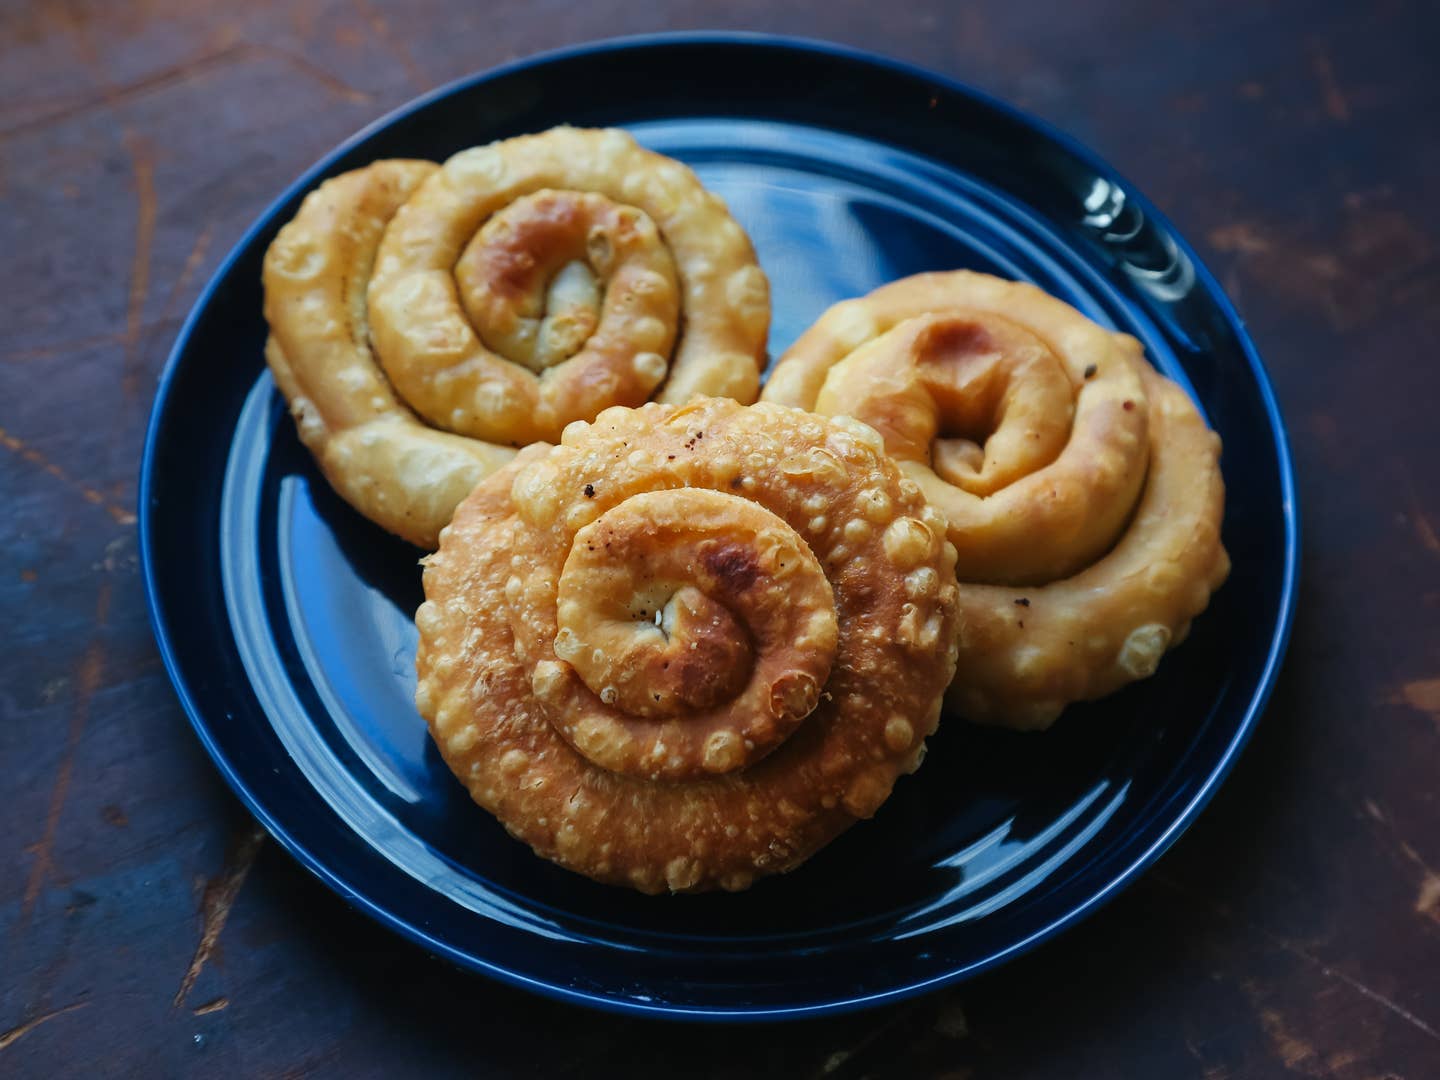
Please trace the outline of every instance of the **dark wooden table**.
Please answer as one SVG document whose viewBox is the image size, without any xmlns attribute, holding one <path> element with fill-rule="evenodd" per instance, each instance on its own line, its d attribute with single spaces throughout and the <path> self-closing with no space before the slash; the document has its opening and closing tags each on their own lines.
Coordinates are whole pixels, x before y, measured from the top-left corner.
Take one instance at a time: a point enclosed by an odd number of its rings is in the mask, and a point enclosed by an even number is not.
<svg viewBox="0 0 1440 1080">
<path fill-rule="evenodd" d="M 739 0 L 463 2 L 51 3 L 0 2 L 0 584 L 0 1076 L 546 1075 L 550 1074 L 1029 1077 L 1440 1077 L 1440 433 L 1440 209 L 1428 190 L 1440 175 L 1440 17 L 1424 2 L 987 3 Z M 1305 520 L 1304 584 L 1290 657 L 1270 710 L 1236 772 L 1199 823 L 1136 887 L 1080 928 L 1009 967 L 953 991 L 858 1016 L 772 1028 L 702 1029 L 618 1019 L 561 1006 L 451 971 L 354 914 L 256 831 L 192 737 L 152 645 L 137 568 L 134 499 L 138 457 L 156 374 L 196 292 L 259 210 L 309 163 L 359 126 L 432 85 L 540 49 L 619 33 L 727 26 L 833 38 L 931 66 L 1019 103 L 1089 142 L 1164 207 L 1225 281 L 1267 358 L 1291 426 Z"/>
</svg>

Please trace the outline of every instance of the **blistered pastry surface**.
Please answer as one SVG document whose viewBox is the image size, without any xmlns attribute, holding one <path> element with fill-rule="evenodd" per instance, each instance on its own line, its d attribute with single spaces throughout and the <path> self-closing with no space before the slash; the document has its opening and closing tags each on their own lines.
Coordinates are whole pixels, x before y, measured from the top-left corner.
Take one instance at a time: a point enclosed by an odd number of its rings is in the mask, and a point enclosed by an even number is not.
<svg viewBox="0 0 1440 1080">
<path fill-rule="evenodd" d="M 882 454 L 876 433 L 850 421 L 828 421 L 787 408 L 704 399 L 690 405 L 607 410 L 592 424 L 573 424 L 558 448 L 528 450 L 464 501 L 425 570 L 426 603 L 420 608 L 417 702 L 446 761 L 476 799 L 539 854 L 593 877 L 653 892 L 747 887 L 756 877 L 793 868 L 850 824 L 877 811 L 898 776 L 916 766 L 953 670 L 958 633 L 952 552 L 940 516 Z"/>
</svg>

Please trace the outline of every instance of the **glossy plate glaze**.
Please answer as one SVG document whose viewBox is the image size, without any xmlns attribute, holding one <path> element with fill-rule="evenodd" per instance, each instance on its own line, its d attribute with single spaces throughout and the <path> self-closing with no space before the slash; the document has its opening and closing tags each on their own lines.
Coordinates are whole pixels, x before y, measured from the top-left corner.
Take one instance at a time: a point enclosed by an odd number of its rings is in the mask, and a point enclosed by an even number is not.
<svg viewBox="0 0 1440 1080">
<path fill-rule="evenodd" d="M 453 962 L 563 999 L 630 1012 L 705 1019 L 782 1018 L 872 1005 L 960 979 L 1025 949 L 1091 911 L 1157 857 L 1204 805 L 1257 720 L 1283 651 L 1294 593 L 1297 539 L 1289 456 L 1269 382 L 1228 301 L 1172 228 L 1114 172 L 1066 138 L 1001 104 L 928 73 L 824 45 L 712 34 L 603 43 L 513 65 L 436 92 L 354 138 L 301 179 L 262 218 L 221 267 L 182 331 L 161 382 L 145 452 L 141 489 L 142 554 L 156 632 L 181 700 L 225 777 L 281 844 L 356 907 Z M 1075 708 L 1046 736 L 1021 736 L 944 722 L 922 771 L 902 783 L 874 821 L 858 826 L 800 870 L 742 894 L 653 899 L 593 884 L 537 859 L 474 805 L 442 765 L 411 702 L 420 553 L 363 520 L 332 494 L 299 444 L 263 366 L 260 265 L 266 245 L 320 178 L 387 156 L 443 159 L 460 148 L 561 123 L 626 126 L 646 145 L 690 163 L 750 232 L 773 287 L 772 355 L 781 352 L 827 305 L 911 272 L 966 267 L 1034 281 L 1099 321 L 1137 335 L 1156 364 L 1188 386 L 1225 439 L 1226 539 L 1236 569 L 1188 640 L 1151 679 L 1099 704 Z"/>
</svg>

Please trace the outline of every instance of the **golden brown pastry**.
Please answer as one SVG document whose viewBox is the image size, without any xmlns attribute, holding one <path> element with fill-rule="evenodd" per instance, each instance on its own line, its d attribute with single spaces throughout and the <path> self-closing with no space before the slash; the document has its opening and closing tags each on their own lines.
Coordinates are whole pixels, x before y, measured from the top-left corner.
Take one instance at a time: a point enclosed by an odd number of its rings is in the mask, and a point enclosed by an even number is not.
<svg viewBox="0 0 1440 1080">
<path fill-rule="evenodd" d="M 514 450 L 431 429 L 419 421 L 394 392 L 371 351 L 365 289 L 383 231 L 396 210 L 437 167 L 428 161 L 383 161 L 331 179 L 307 196 L 295 218 L 280 231 L 264 261 L 265 314 L 271 328 L 265 356 L 278 386 L 287 399 L 300 436 L 334 489 L 362 514 L 412 543 L 430 548 L 458 502 L 480 479 L 511 459 Z"/>
<path fill-rule="evenodd" d="M 680 403 L 699 393 L 755 400 L 769 322 L 768 284 L 745 233 L 688 167 L 643 148 L 623 131 L 561 128 L 459 152 L 399 210 L 383 241 L 369 295 L 375 341 L 387 374 L 413 408 L 433 424 L 487 441 L 517 445 L 556 438 L 572 419 L 590 420 L 606 405 L 641 405 L 660 387 L 659 400 Z"/>
<path fill-rule="evenodd" d="M 441 166 L 419 161 L 382 161 L 328 181 L 310 195 L 267 252 L 263 277 L 271 335 L 265 354 L 305 442 L 338 492 L 366 516 L 418 545 L 431 548 L 460 498 L 528 441 L 556 438 L 570 420 L 589 420 L 608 405 L 639 405 L 652 396 L 678 403 L 703 392 L 754 401 L 769 322 L 768 284 L 745 234 L 687 167 L 642 148 L 621 131 L 559 128 L 462 152 Z"/>
<path fill-rule="evenodd" d="M 954 669 L 956 642 L 954 559 L 941 518 L 885 457 L 876 433 L 849 420 L 831 421 L 780 406 L 701 398 L 690 405 L 605 410 L 593 424 L 572 423 L 558 448 L 531 447 L 464 500 L 425 569 L 416 701 L 443 756 L 477 801 L 542 856 L 593 878 L 650 892 L 747 888 L 756 877 L 792 869 L 856 820 L 874 814 L 900 774 L 916 768 Z"/>
<path fill-rule="evenodd" d="M 764 399 L 860 419 L 881 433 L 888 451 L 946 517 L 961 582 L 960 660 L 950 699 L 970 719 L 1022 728 L 1046 728 L 1070 702 L 1097 698 L 1153 673 L 1165 649 L 1179 643 L 1228 572 L 1229 560 L 1219 540 L 1224 490 L 1218 464 L 1220 445 L 1182 389 L 1150 368 L 1136 339 L 1101 328 L 1064 303 L 1027 284 L 962 271 L 916 275 L 830 308 L 780 359 Z"/>
</svg>

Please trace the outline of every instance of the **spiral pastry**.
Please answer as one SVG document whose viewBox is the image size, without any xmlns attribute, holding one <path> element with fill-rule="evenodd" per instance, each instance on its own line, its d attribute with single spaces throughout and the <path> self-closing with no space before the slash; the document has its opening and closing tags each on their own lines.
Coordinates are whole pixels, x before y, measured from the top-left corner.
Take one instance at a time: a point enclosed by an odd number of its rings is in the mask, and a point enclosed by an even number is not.
<svg viewBox="0 0 1440 1080">
<path fill-rule="evenodd" d="M 592 419 L 607 406 L 640 404 L 653 396 L 678 403 L 703 392 L 754 401 L 769 322 L 768 284 L 745 233 L 685 166 L 642 148 L 621 131 L 560 128 L 461 152 L 444 164 L 386 160 L 330 180 L 310 195 L 267 252 L 264 269 L 269 362 L 305 442 L 340 495 L 390 531 L 431 549 L 455 506 L 474 484 L 531 441 L 557 439 L 567 422 Z"/>
<path fill-rule="evenodd" d="M 1165 650 L 1179 643 L 1229 571 L 1219 534 L 1224 492 L 1218 463 L 1220 444 L 1183 391 L 1149 367 L 1135 338 L 1105 330 L 1034 286 L 961 271 L 917 275 L 832 307 L 782 356 L 764 394 L 765 399 L 859 419 L 879 431 L 891 456 L 946 517 L 962 586 L 959 672 L 949 698 L 968 718 L 1026 729 L 1047 727 L 1071 701 L 1095 699 L 1154 672 Z"/>
<path fill-rule="evenodd" d="M 757 876 L 789 870 L 886 799 L 898 775 L 916 768 L 954 670 L 956 639 L 954 559 L 941 518 L 886 458 L 875 432 L 847 420 L 831 421 L 778 406 L 702 398 L 688 405 L 605 410 L 593 424 L 572 423 L 557 448 L 532 447 L 484 482 L 462 503 L 425 568 L 416 700 L 446 761 L 477 801 L 540 855 L 590 877 L 651 892 L 747 888 Z"/>
<path fill-rule="evenodd" d="M 754 401 L 769 322 L 768 284 L 745 233 L 687 167 L 642 148 L 622 131 L 558 128 L 455 154 L 397 213 L 381 246 L 369 297 L 376 345 L 386 372 L 408 402 L 432 424 L 491 442 L 515 445 L 558 438 L 566 423 L 594 418 L 607 405 L 642 405 L 665 381 L 660 400 L 680 403 L 699 393 Z"/>
</svg>

